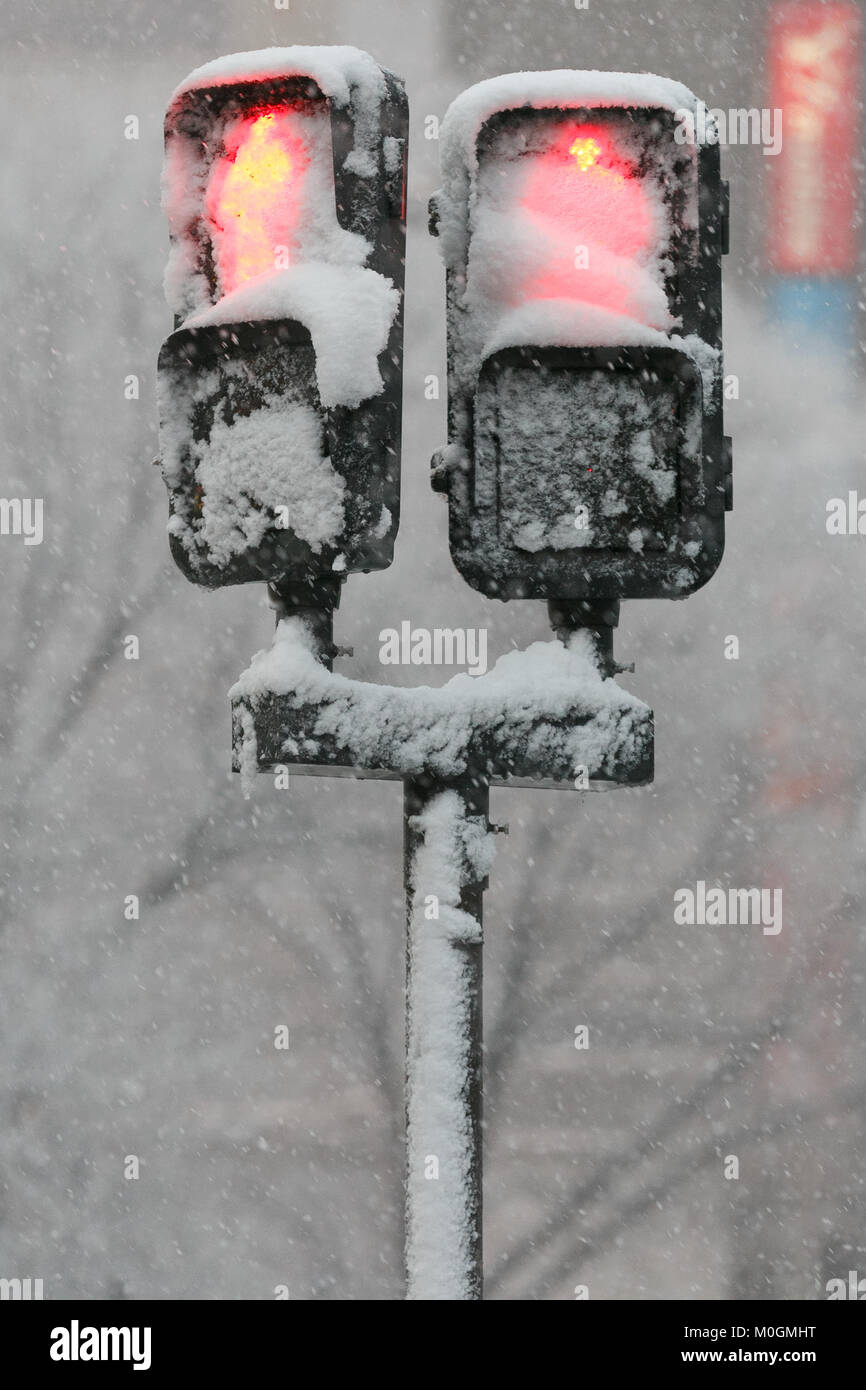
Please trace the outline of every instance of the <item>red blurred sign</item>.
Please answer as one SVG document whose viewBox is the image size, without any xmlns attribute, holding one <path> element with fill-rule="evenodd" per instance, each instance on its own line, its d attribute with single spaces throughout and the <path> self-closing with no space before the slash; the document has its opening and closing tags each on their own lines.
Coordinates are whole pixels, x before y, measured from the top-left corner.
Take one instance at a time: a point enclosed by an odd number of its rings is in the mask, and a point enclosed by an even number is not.
<svg viewBox="0 0 866 1390">
<path fill-rule="evenodd" d="M 818 274 L 850 273 L 856 268 L 859 250 L 855 226 L 859 198 L 858 155 L 860 44 L 860 8 L 854 3 L 809 3 L 779 3 L 771 9 L 769 35 L 770 106 L 782 111 L 782 149 L 772 160 L 769 257 L 772 268 L 783 273 Z"/>
</svg>

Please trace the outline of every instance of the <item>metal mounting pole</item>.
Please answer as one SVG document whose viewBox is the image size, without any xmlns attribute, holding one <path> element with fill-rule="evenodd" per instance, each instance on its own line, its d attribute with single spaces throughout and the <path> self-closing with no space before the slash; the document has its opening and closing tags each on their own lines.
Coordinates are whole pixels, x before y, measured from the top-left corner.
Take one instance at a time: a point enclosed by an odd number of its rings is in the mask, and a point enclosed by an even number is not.
<svg viewBox="0 0 866 1390">
<path fill-rule="evenodd" d="M 428 780 L 404 780 L 404 866 L 407 912 L 406 999 L 406 1252 L 408 1300 L 481 1300 L 482 1294 L 482 905 L 490 859 L 488 828 L 489 786 L 484 778 L 468 778 L 449 784 Z"/>
<path fill-rule="evenodd" d="M 340 577 L 301 579 L 287 577 L 268 584 L 269 601 L 275 612 L 277 622 L 286 617 L 302 617 L 315 640 L 317 657 L 328 670 L 332 669 L 334 656 L 341 652 L 333 644 L 333 614 L 339 603 L 344 579 Z"/>
<path fill-rule="evenodd" d="M 617 671 L 634 668 L 620 667 L 613 658 L 613 633 L 618 624 L 620 604 L 618 600 L 594 602 L 584 599 L 550 599 L 547 606 L 550 624 L 556 636 L 566 645 L 573 634 L 581 630 L 588 632 L 593 641 L 597 663 L 603 675 L 612 677 Z"/>
</svg>

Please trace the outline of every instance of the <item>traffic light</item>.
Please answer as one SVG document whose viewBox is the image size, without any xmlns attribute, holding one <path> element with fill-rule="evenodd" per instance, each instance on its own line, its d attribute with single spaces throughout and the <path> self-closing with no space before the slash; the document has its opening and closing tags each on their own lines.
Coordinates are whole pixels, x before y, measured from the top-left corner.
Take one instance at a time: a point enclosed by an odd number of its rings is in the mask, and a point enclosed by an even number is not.
<svg viewBox="0 0 866 1390">
<path fill-rule="evenodd" d="M 516 74 L 479 83 L 452 103 L 441 129 L 443 188 L 431 199 L 431 231 L 440 238 L 447 274 L 449 445 L 433 459 L 433 487 L 448 494 L 450 545 L 456 566 L 473 588 L 502 599 L 534 597 L 615 612 L 620 597 L 685 596 L 706 582 L 722 560 L 725 509 L 731 505 L 730 448 L 722 427 L 721 255 L 727 248 L 727 185 L 720 180 L 719 145 L 695 143 L 695 97 L 679 84 L 653 76 L 567 71 Z"/>
<path fill-rule="evenodd" d="M 172 245 L 164 284 L 176 325 L 159 354 L 160 462 L 170 497 L 169 545 L 186 577 L 210 587 L 252 580 L 311 582 L 389 565 L 399 519 L 407 104 L 402 82 L 356 48 L 279 48 L 217 60 L 193 72 L 175 92 L 166 115 L 163 201 Z"/>
</svg>

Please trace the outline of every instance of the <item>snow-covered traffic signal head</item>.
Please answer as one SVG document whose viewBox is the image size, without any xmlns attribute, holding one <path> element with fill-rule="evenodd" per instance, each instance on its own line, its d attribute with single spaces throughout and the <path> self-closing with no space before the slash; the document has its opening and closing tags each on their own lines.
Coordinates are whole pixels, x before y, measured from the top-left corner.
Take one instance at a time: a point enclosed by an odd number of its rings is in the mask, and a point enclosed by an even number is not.
<svg viewBox="0 0 866 1390">
<path fill-rule="evenodd" d="M 357 49 L 337 47 L 274 49 L 217 60 L 191 74 L 172 97 L 166 118 L 163 202 L 170 228 L 171 250 L 164 284 L 176 323 L 159 356 L 160 462 L 170 496 L 169 538 L 174 557 L 188 578 L 211 587 L 250 580 L 307 579 L 388 566 L 399 519 L 400 449 L 407 105 L 402 83 Z"/>
<path fill-rule="evenodd" d="M 431 201 L 431 230 L 440 237 L 447 274 L 449 442 L 434 459 L 434 486 L 448 494 L 452 556 L 467 582 L 491 596 L 612 601 L 631 596 L 685 596 L 705 583 L 720 563 L 730 491 L 730 450 L 722 431 L 721 261 L 727 230 L 727 187 L 720 181 L 718 145 L 697 142 L 694 96 L 678 83 L 647 75 L 562 71 L 514 74 L 480 83 L 454 101 L 441 128 L 443 188 Z"/>
</svg>

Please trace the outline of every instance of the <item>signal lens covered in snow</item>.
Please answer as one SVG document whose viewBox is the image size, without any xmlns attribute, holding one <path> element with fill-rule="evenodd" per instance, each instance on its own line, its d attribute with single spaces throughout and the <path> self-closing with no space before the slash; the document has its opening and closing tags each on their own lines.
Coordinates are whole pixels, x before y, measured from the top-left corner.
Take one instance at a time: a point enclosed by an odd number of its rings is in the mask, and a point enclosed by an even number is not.
<svg viewBox="0 0 866 1390">
<path fill-rule="evenodd" d="M 256 278 L 320 259 L 346 259 L 351 234 L 340 225 L 335 174 L 335 150 L 329 104 L 311 82 L 289 77 L 280 81 L 215 87 L 207 97 L 197 90 L 186 94 L 170 109 L 166 124 L 166 155 L 163 180 L 164 204 L 171 231 L 172 249 L 166 281 L 168 297 L 180 305 L 181 312 L 215 302 Z"/>
<path fill-rule="evenodd" d="M 290 246 L 299 214 L 302 185 L 309 162 L 306 144 L 294 126 L 291 113 L 283 109 L 271 109 L 235 121 L 225 135 L 225 154 L 213 165 L 206 200 L 207 216 L 215 251 L 216 269 L 222 293 L 228 293 L 255 276 L 289 264 Z"/>
<path fill-rule="evenodd" d="M 594 112 L 591 119 L 576 119 L 572 112 L 504 113 L 490 121 L 479 139 L 474 234 L 468 268 L 469 294 L 507 311 L 532 302 L 553 300 L 598 307 L 663 331 L 673 324 L 665 262 L 670 255 L 677 230 L 667 194 L 676 172 L 678 190 L 696 200 L 695 161 L 651 123 L 639 124 L 629 112 Z"/>
<path fill-rule="evenodd" d="M 600 127 L 577 127 L 576 133 L 566 125 L 543 154 L 531 161 L 524 177 L 525 188 L 520 203 L 522 214 L 530 219 L 547 251 L 547 265 L 524 284 L 524 293 L 528 299 L 565 298 L 584 300 L 622 313 L 627 308 L 628 278 L 617 273 L 619 259 L 647 253 L 657 234 L 657 216 L 648 193 L 628 163 L 618 156 L 612 140 Z"/>
<path fill-rule="evenodd" d="M 605 350 L 555 349 L 514 349 L 496 354 L 484 364 L 477 394 L 475 428 L 476 506 L 511 548 L 550 570 L 562 565 L 562 552 L 607 555 L 611 562 L 624 555 L 666 551 L 680 526 L 683 503 L 701 501 L 699 471 L 682 463 L 694 457 L 694 443 L 700 439 L 701 389 L 699 373 L 686 356 L 669 350 L 622 350 L 613 361 Z M 606 596 L 616 597 L 616 582 L 599 590 Z"/>
</svg>

